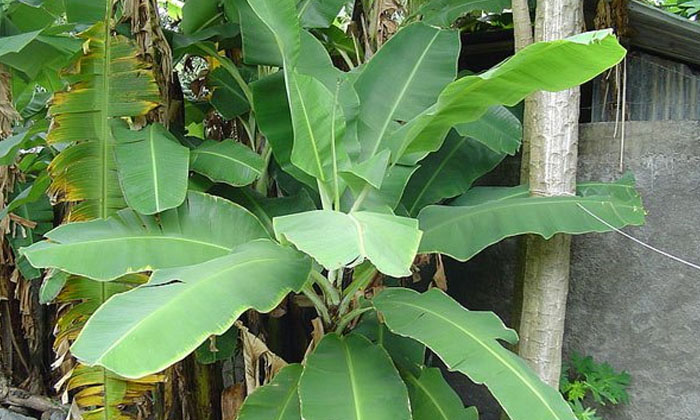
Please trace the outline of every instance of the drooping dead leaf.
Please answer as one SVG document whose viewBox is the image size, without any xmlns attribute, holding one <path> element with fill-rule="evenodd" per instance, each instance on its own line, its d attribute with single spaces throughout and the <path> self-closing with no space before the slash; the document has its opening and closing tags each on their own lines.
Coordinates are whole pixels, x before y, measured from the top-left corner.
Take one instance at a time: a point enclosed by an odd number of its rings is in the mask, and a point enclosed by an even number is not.
<svg viewBox="0 0 700 420">
<path fill-rule="evenodd" d="M 278 371 L 288 364 L 287 362 L 277 355 L 272 352 L 261 339 L 253 334 L 238 320 L 235 325 L 240 331 L 244 358 L 246 390 L 248 396 L 257 388 L 270 382 Z"/>
<path fill-rule="evenodd" d="M 8 136 L 12 133 L 12 127 L 14 123 L 20 119 L 20 115 L 14 108 L 12 100 L 12 94 L 10 82 L 10 74 L 5 69 L 3 65 L 0 65 L 0 140 Z"/>
<path fill-rule="evenodd" d="M 313 329 L 311 335 L 311 341 L 308 346 L 304 356 L 305 360 L 307 356 L 312 353 L 325 334 L 323 322 L 320 318 L 316 318 L 311 321 Z"/>
<path fill-rule="evenodd" d="M 441 255 L 436 255 L 436 271 L 433 277 L 433 281 L 435 286 L 444 291 L 447 291 L 448 286 L 447 279 L 443 262 Z"/>
</svg>

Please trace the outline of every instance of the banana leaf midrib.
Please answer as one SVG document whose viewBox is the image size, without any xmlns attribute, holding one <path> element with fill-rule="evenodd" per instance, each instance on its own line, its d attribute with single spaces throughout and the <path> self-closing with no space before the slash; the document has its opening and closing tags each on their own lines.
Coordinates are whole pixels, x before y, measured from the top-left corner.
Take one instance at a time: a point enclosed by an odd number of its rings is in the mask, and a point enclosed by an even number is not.
<svg viewBox="0 0 700 420">
<path fill-rule="evenodd" d="M 348 368 L 348 374 L 351 387 L 351 398 L 354 403 L 356 420 L 362 420 L 362 417 L 360 409 L 361 405 L 358 399 L 358 387 L 354 372 L 354 369 L 352 361 L 352 356 L 347 345 L 347 342 L 343 342 L 342 344 L 343 351 L 346 361 Z"/>
<path fill-rule="evenodd" d="M 103 116 L 100 120 L 102 134 L 101 151 L 101 193 L 99 210 L 100 218 L 107 218 L 109 209 L 108 206 L 108 190 L 107 186 L 108 166 L 108 136 L 110 136 L 109 125 L 107 119 L 109 115 L 109 93 L 110 85 L 109 81 L 111 52 L 110 32 L 111 12 L 111 0 L 105 0 L 104 45 L 104 55 L 102 81 L 103 88 L 102 109 Z M 109 383 L 108 372 L 103 367 L 102 372 L 103 399 L 104 397 L 103 416 L 104 420 L 110 420 L 109 409 L 111 405 L 107 398 L 110 394 L 107 389 Z M 104 303 L 108 298 L 106 291 L 106 285 L 103 283 L 99 283 L 100 293 L 100 305 Z"/>
</svg>

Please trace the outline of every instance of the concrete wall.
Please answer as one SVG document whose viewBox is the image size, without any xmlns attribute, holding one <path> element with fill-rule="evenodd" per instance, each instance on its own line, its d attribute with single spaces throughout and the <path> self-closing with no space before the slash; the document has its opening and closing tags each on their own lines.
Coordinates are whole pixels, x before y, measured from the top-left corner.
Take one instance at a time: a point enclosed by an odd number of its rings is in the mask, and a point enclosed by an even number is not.
<svg viewBox="0 0 700 420">
<path fill-rule="evenodd" d="M 565 352 L 578 351 L 627 371 L 632 375 L 631 400 L 629 406 L 599 413 L 607 420 L 647 420 L 652 419 L 697 420 L 700 412 L 700 271 L 694 270 L 648 250 L 615 233 L 579 237 L 574 241 L 571 288 L 566 327 Z M 635 173 L 649 215 L 646 226 L 624 230 L 645 242 L 696 263 L 700 263 L 700 121 L 674 121 L 670 122 L 628 122 L 624 166 Z M 450 293 L 471 309 L 494 310 L 509 323 L 513 280 L 517 264 L 517 240 L 510 240 L 492 247 L 467 264 L 449 263 Z M 618 177 L 619 140 L 613 138 L 614 123 L 596 123 L 581 125 L 579 180 L 612 180 Z M 467 402 L 479 404 L 484 420 L 499 419 L 498 408 L 484 390 L 455 375 L 448 376 Z M 517 162 L 510 161 L 493 176 L 501 182 L 511 183 Z"/>
</svg>

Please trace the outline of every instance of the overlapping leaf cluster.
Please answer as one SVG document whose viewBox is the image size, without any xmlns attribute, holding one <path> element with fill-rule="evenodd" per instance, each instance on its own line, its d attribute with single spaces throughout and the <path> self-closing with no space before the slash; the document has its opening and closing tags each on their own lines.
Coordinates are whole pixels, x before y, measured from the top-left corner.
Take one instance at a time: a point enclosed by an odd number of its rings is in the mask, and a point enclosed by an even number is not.
<svg viewBox="0 0 700 420">
<path fill-rule="evenodd" d="M 44 242 L 22 244 L 21 254 L 35 269 L 51 269 L 45 296 L 82 302 L 63 321 L 72 352 L 84 365 L 79 372 L 89 376 L 99 369 L 112 380 L 86 404 L 117 418 L 107 397 L 132 395 L 128 384 L 149 384 L 152 380 L 126 381 L 156 374 L 232 328 L 244 311 L 271 312 L 289 293 L 304 294 L 315 307 L 327 333 L 300 364 L 286 366 L 270 384 L 251 394 L 242 408 L 240 419 L 340 419 L 475 419 L 476 411 L 465 407 L 437 369 L 426 364 L 427 347 L 451 369 L 487 386 L 513 420 L 575 418 L 558 392 L 541 382 L 525 363 L 501 344 L 518 339 L 494 314 L 468 311 L 438 289 L 421 293 L 392 287 L 374 295 L 367 289 L 376 276 L 407 277 L 418 253 L 441 253 L 464 261 L 503 238 L 528 233 L 540 234 L 599 232 L 644 222 L 644 210 L 630 176 L 611 184 L 582 184 L 576 197 L 530 197 L 526 187 L 472 187 L 475 182 L 519 149 L 521 126 L 508 109 L 536 90 L 558 91 L 586 82 L 622 59 L 624 51 L 610 31 L 589 32 L 565 40 L 534 44 L 488 72 L 458 78 L 459 33 L 443 28 L 456 12 L 426 7 L 368 60 L 346 71 L 336 66 L 327 49 L 329 28 L 344 2 L 305 0 L 188 1 L 182 11 L 181 32 L 171 34 L 174 57 L 204 56 L 210 64 L 208 103 L 186 105 L 184 126 L 203 124 L 199 106 L 229 121 L 242 131 L 237 140 L 197 139 L 182 130 L 141 121 L 161 100 L 151 69 L 126 36 L 116 34 L 110 1 L 101 10 L 75 0 L 67 15 L 82 23 L 102 15 L 77 36 L 82 50 L 71 50 L 78 58 L 64 75 L 66 86 L 54 94 L 48 116 L 53 120 L 45 143 L 34 126 L 1 143 L 8 164 L 29 144 L 41 144 L 52 163 L 36 167 L 34 184 L 9 212 L 49 192 L 68 205 L 70 222 L 46 233 Z M 15 38 L 0 54 L 17 54 L 50 36 L 41 30 Z M 241 60 L 231 59 L 223 50 L 231 43 L 242 50 Z M 474 10 L 461 4 L 459 14 Z"/>
</svg>

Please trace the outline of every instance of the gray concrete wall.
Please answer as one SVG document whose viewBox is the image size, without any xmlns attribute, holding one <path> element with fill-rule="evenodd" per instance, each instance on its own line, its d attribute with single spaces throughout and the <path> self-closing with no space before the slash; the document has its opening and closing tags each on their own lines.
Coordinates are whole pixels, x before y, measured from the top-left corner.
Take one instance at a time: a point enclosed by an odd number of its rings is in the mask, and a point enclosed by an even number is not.
<svg viewBox="0 0 700 420">
<path fill-rule="evenodd" d="M 565 350 L 591 355 L 632 374 L 631 403 L 623 408 L 600 412 L 606 420 L 697 420 L 700 416 L 700 273 L 646 249 L 615 233 L 581 236 L 574 240 L 571 287 L 566 327 Z M 625 167 L 635 173 L 649 215 L 646 226 L 624 230 L 652 245 L 694 262 L 700 262 L 700 121 L 673 121 L 669 122 L 631 122 L 627 124 Z M 509 240 L 490 248 L 467 264 L 448 264 L 451 294 L 471 309 L 497 311 L 509 324 L 511 317 L 512 283 L 517 265 L 517 240 Z M 595 123 L 581 125 L 579 180 L 611 180 L 618 178 L 619 140 L 613 138 L 614 123 Z M 455 375 L 448 376 L 466 402 L 479 404 L 484 420 L 499 419 L 498 408 L 484 390 Z M 517 162 L 510 161 L 492 177 L 502 183 L 511 184 Z"/>
<path fill-rule="evenodd" d="M 630 404 L 604 418 L 612 420 L 643 420 L 654 419 L 697 420 L 700 416 L 700 271 L 691 269 L 633 243 L 617 234 L 585 236 L 574 242 L 571 289 L 569 301 L 565 342 L 567 351 L 577 350 L 594 356 L 630 373 L 633 379 Z M 670 122 L 628 122 L 624 161 L 628 169 L 634 172 L 648 212 L 647 225 L 625 230 L 646 243 L 700 264 L 700 121 L 674 121 Z M 618 175 L 617 166 L 619 142 L 612 137 L 614 123 L 582 125 L 580 149 L 580 179 L 612 180 Z"/>
</svg>

